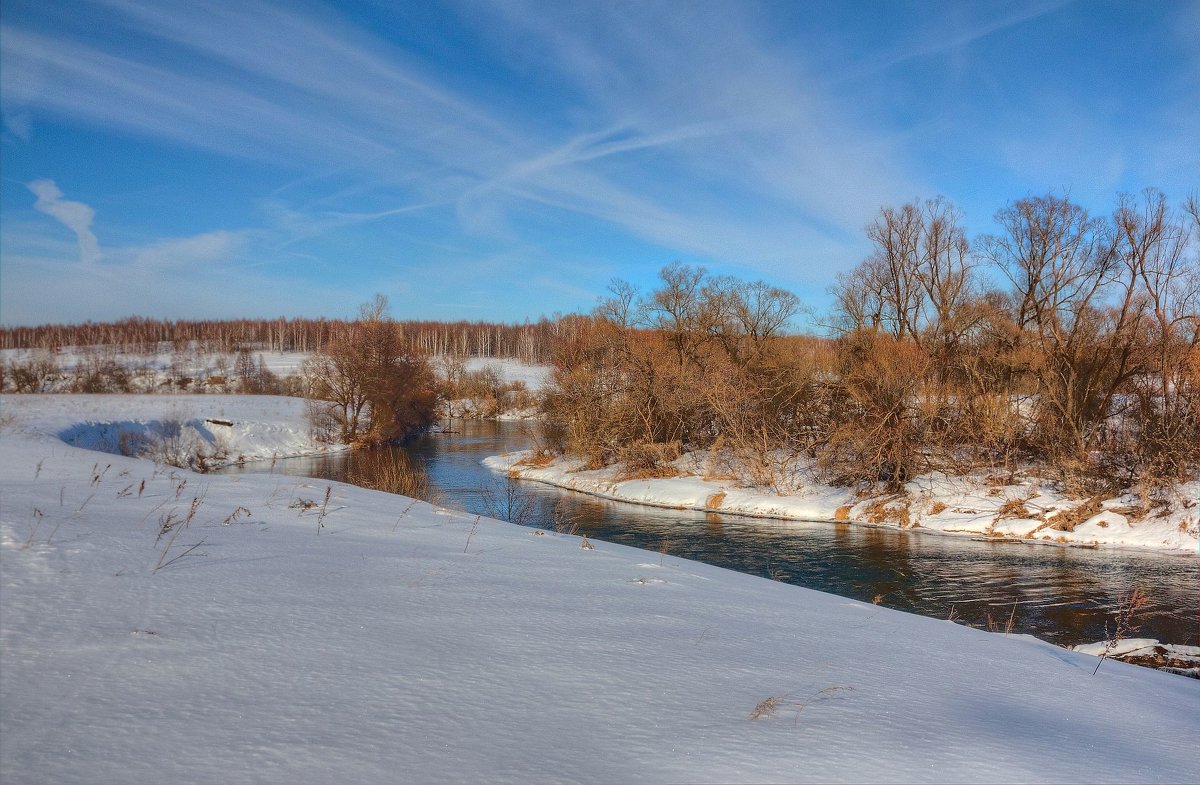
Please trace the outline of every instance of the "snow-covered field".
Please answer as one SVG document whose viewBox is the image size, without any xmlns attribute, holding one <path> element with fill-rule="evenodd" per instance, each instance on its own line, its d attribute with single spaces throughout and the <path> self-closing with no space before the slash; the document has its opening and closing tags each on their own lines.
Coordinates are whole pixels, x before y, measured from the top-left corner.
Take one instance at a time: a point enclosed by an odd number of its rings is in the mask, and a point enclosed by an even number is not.
<svg viewBox="0 0 1200 785">
<path fill-rule="evenodd" d="M 237 355 L 233 353 L 207 352 L 190 349 L 176 352 L 165 343 L 159 351 L 151 353 L 116 352 L 104 346 L 66 347 L 58 352 L 24 349 L 0 349 L 0 364 L 24 363 L 36 358 L 50 359 L 64 374 L 70 375 L 93 358 L 102 357 L 130 370 L 147 389 L 160 385 L 174 374 L 204 379 L 216 376 L 227 376 L 236 365 Z M 466 371 L 494 370 L 504 382 L 521 381 L 531 390 L 539 390 L 547 383 L 550 373 L 549 366 L 528 365 L 511 358 L 472 357 L 465 361 Z M 276 375 L 285 376 L 299 373 L 305 361 L 311 357 L 311 353 L 297 352 L 262 351 L 250 353 L 256 367 L 260 357 L 265 368 Z M 59 384 L 47 391 L 58 392 L 63 385 Z M 437 357 L 433 366 L 438 367 Z"/>
<path fill-rule="evenodd" d="M 201 475 L 66 444 L 56 435 L 86 421 L 164 420 L 181 399 L 28 397 L 0 398 L 0 781 L 5 783 L 268 782 L 829 782 L 1200 781 L 1200 682 L 1110 660 L 1093 676 L 1096 658 L 1026 637 L 988 633 L 636 549 L 509 525 L 353 486 L 265 474 Z M 264 456 L 280 447 L 270 427 L 290 421 L 297 440 L 304 427 L 289 399 L 202 397 L 221 410 L 192 410 L 187 417 L 221 417 L 245 425 L 244 449 Z"/>
<path fill-rule="evenodd" d="M 621 480 L 621 466 L 583 471 L 581 461 L 562 456 L 546 464 L 546 457 L 525 452 L 487 458 L 487 466 L 514 476 L 622 501 L 671 508 L 705 510 L 784 519 L 843 521 L 885 526 L 918 528 L 937 533 L 1094 547 L 1101 546 L 1158 549 L 1196 554 L 1200 546 L 1200 482 L 1183 483 L 1167 504 L 1142 512 L 1141 500 L 1131 495 L 1095 501 L 1095 513 L 1077 514 L 1090 500 L 1073 498 L 1055 489 L 1052 483 L 1029 477 L 1007 484 L 983 473 L 964 477 L 924 476 L 907 483 L 905 496 L 855 496 L 854 489 L 795 482 L 785 495 L 763 487 L 746 487 L 730 477 L 705 479 L 705 455 L 685 455 L 675 464 L 680 477 Z"/>
<path fill-rule="evenodd" d="M 549 382 L 552 371 L 552 367 L 540 365 L 528 365 L 512 359 L 498 358 L 473 357 L 466 361 L 466 371 L 475 372 L 489 369 L 495 371 L 504 382 L 522 382 L 530 391 L 539 391 L 545 388 Z"/>
</svg>

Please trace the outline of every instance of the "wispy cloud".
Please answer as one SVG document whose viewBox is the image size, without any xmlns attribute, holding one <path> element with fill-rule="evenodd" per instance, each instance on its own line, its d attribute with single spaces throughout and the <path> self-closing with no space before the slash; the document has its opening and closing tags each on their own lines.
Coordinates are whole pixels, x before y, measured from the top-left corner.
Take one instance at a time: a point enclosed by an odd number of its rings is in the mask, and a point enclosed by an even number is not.
<svg viewBox="0 0 1200 785">
<path fill-rule="evenodd" d="M 86 266 L 94 265 L 101 256 L 98 241 L 91 228 L 95 215 L 93 208 L 81 202 L 63 199 L 64 195 L 52 179 L 39 179 L 26 184 L 28 188 L 36 197 L 34 209 L 53 217 L 73 232 L 77 238 L 80 263 Z"/>
<path fill-rule="evenodd" d="M 193 236 L 164 238 L 143 244 L 107 247 L 98 263 L 83 263 L 70 257 L 71 248 L 47 238 L 35 225 L 5 226 L 4 286 L 0 288 L 0 308 L 6 324 L 35 324 L 50 321 L 108 320 L 133 315 L 166 318 L 236 318 L 251 314 L 324 315 L 350 313 L 363 294 L 335 280 L 315 281 L 309 276 L 288 276 L 260 268 L 254 256 L 261 251 L 263 238 L 258 231 L 215 231 Z"/>
<path fill-rule="evenodd" d="M 881 205 L 942 192 L 982 217 L 1027 187 L 1063 186 L 1099 191 L 1148 173 L 1194 168 L 1196 49 L 1192 44 L 1137 129 L 1119 95 L 1110 114 L 1062 70 L 1075 66 L 1099 83 L 1119 75 L 1091 50 L 1090 12 L 1064 0 L 861 6 L 841 3 L 560 3 L 543 0 L 441 0 L 422 5 L 373 3 L 348 11 L 334 3 L 72 0 L 67 8 L 34 3 L 6 12 L 0 32 L 5 153 L 38 149 L 21 181 L 50 175 L 65 184 L 78 156 L 40 149 L 49 137 L 115 140 L 125 163 L 145 153 L 158 179 L 131 177 L 99 165 L 72 180 L 70 199 L 45 187 L 36 204 L 76 233 L 79 257 L 103 277 L 118 269 L 174 286 L 183 279 L 228 293 L 227 277 L 252 269 L 261 283 L 337 276 L 348 287 L 419 285 L 451 292 L 435 301 L 473 303 L 498 299 L 484 287 L 459 295 L 463 278 L 476 275 L 500 292 L 506 279 L 534 282 L 560 307 L 573 307 L 598 278 L 647 276 L 674 257 L 816 291 L 866 251 L 861 228 Z M 6 291 L 19 264 L 53 267 L 32 241 L 12 252 L 11 227 L 37 215 L 5 194 Z M 179 194 L 195 215 L 163 209 L 163 203 L 131 193 Z M 1024 49 L 1036 43 L 1057 58 L 1043 68 Z M 104 205 L 102 254 L 89 204 Z M 1195 26 L 1194 11 L 1172 15 Z M 64 234 L 44 219 L 41 231 Z"/>
<path fill-rule="evenodd" d="M 120 0 L 101 3 L 146 37 L 138 48 L 107 51 L 77 40 L 54 39 L 10 26 L 4 30 L 6 58 L 22 72 L 40 76 L 4 84 L 12 103 L 230 154 L 292 164 L 302 159 L 344 171 L 367 159 L 387 162 L 369 173 L 392 204 L 363 214 L 400 216 L 414 204 L 454 204 L 465 231 L 516 240 L 512 218 L 525 205 L 546 205 L 604 221 L 648 241 L 703 255 L 769 257 L 777 264 L 804 239 L 828 232 L 855 232 L 867 212 L 910 182 L 885 136 L 846 126 L 835 102 L 795 68 L 787 53 L 764 48 L 744 15 L 699 6 L 591 7 L 576 15 L 554 6 L 505 3 L 471 7 L 478 33 L 503 52 L 510 31 L 537 54 L 547 81 L 578 88 L 568 95 L 556 88 L 566 122 L 522 112 L 497 111 L 447 85 L 412 58 L 326 11 L 272 5 L 146 4 Z M 731 200 L 758 200 L 771 223 L 715 221 Z M 355 211 L 329 206 L 312 215 L 312 224 L 334 225 Z M 162 56 L 154 41 L 188 50 L 199 60 Z M 659 182 L 647 168 L 664 172 Z"/>
<path fill-rule="evenodd" d="M 839 81 L 857 79 L 911 61 L 957 50 L 995 34 L 1035 20 L 1074 4 L 1078 0 L 1034 0 L 1034 2 L 1013 4 L 1007 1 L 997 7 L 994 12 L 981 4 L 974 4 L 967 10 L 982 14 L 983 18 L 952 12 L 928 26 L 921 27 L 919 36 L 904 41 L 892 49 L 883 51 L 854 68 L 843 73 Z"/>
<path fill-rule="evenodd" d="M 708 256 L 780 263 L 801 258 L 800 251 L 820 236 L 856 233 L 871 210 L 899 194 L 904 198 L 920 188 L 903 164 L 903 156 L 887 134 L 856 127 L 847 121 L 839 100 L 825 92 L 821 82 L 797 67 L 795 54 L 765 46 L 754 21 L 733 8 L 684 5 L 590 6 L 586 9 L 507 2 L 484 9 L 471 4 L 472 18 L 496 46 L 519 47 L 530 68 L 552 75 L 559 85 L 569 85 L 578 113 L 590 119 L 595 130 L 584 130 L 519 161 L 464 194 L 458 205 L 465 221 L 496 214 L 495 200 L 515 197 L 603 219 L 649 241 Z"/>
</svg>

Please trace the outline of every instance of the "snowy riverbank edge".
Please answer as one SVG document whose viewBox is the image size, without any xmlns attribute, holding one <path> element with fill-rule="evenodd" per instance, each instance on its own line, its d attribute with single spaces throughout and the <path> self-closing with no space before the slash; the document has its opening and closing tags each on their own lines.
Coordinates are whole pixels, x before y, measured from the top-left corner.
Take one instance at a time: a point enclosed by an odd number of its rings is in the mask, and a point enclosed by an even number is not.
<svg viewBox="0 0 1200 785">
<path fill-rule="evenodd" d="M 0 416 L 12 421 L 10 429 L 24 431 L 40 439 L 58 439 L 73 446 L 107 453 L 140 455 L 161 462 L 195 466 L 200 458 L 204 468 L 210 469 L 228 465 L 334 453 L 349 450 L 348 446 L 314 439 L 307 417 L 306 400 L 292 397 L 252 395 L 47 394 L 42 395 L 0 395 Z"/>
<path fill-rule="evenodd" d="M 524 528 L 339 483 L 267 474 L 205 475 L 73 447 L 51 437 L 59 414 L 14 413 L 4 399 L 0 449 L 0 777 L 6 783 L 276 782 L 393 781 L 397 776 L 427 782 L 1063 782 L 1196 781 L 1200 776 L 1193 740 L 1200 734 L 1200 682 L 1110 661 L 1093 677 L 1096 658 L 1030 638 L 989 633 L 641 550 Z M 226 417 L 249 423 L 252 403 L 221 398 Z"/>
<path fill-rule="evenodd" d="M 1089 500 L 1069 497 L 1033 477 L 1006 486 L 982 474 L 965 477 L 925 476 L 908 483 L 905 496 L 886 495 L 863 498 L 850 489 L 808 484 L 795 494 L 779 495 L 764 489 L 742 487 L 727 479 L 707 479 L 689 472 L 704 465 L 701 457 L 686 455 L 677 462 L 681 477 L 620 480 L 621 466 L 586 471 L 581 461 L 566 457 L 538 456 L 533 450 L 488 457 L 483 463 L 497 472 L 613 500 L 651 506 L 758 517 L 905 528 L 930 533 L 1066 546 L 1129 548 L 1195 556 L 1200 550 L 1200 482 L 1183 483 L 1170 503 L 1145 514 L 1134 511 L 1140 500 L 1127 496 L 1089 502 L 1097 509 L 1080 515 Z M 1059 514 L 1076 518 L 1068 531 L 1056 526 Z"/>
</svg>

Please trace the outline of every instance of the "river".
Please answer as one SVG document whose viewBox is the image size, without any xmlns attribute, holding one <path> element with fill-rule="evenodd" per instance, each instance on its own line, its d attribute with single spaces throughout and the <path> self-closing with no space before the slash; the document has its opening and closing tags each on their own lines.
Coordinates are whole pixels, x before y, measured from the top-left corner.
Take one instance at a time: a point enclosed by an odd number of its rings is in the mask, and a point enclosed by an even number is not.
<svg viewBox="0 0 1200 785">
<path fill-rule="evenodd" d="M 1152 601 L 1133 636 L 1154 638 L 1167 643 L 1200 644 L 1200 559 L 1188 556 L 1011 543 L 827 522 L 779 521 L 700 512 L 668 510 L 610 501 L 537 483 L 507 479 L 480 465 L 485 456 L 526 448 L 531 440 L 521 423 L 454 420 L 454 433 L 429 434 L 400 449 L 425 467 L 439 503 L 477 513 L 507 509 L 506 485 L 531 502 L 526 524 L 551 529 L 556 508 L 590 538 L 635 546 L 655 552 L 660 559 L 687 558 L 897 609 L 986 628 L 1004 629 L 1012 619 L 1012 633 L 1026 633 L 1066 646 L 1105 639 L 1107 623 L 1121 597 L 1140 584 Z M 280 460 L 271 469 L 257 463 L 224 471 L 270 471 L 294 475 L 350 481 L 371 462 L 357 453 Z"/>
</svg>

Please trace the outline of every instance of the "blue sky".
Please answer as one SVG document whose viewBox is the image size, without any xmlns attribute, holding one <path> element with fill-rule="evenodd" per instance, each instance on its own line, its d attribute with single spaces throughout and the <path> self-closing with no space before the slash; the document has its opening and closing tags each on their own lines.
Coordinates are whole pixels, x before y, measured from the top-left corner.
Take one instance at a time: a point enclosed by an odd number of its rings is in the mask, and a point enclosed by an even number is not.
<svg viewBox="0 0 1200 785">
<path fill-rule="evenodd" d="M 1200 2 L 521 2 L 514 0 L 451 2 L 265 3 L 5 0 L 0 13 L 0 164 L 0 321 L 7 325 L 144 316 L 179 318 L 347 316 L 377 291 L 389 295 L 397 318 L 520 320 L 591 308 L 612 277 L 652 286 L 657 270 L 674 259 L 789 288 L 818 310 L 828 305 L 828 284 L 868 253 L 862 227 L 885 205 L 943 194 L 964 211 L 971 235 L 992 230 L 991 215 L 1011 199 L 1054 190 L 1098 212 L 1110 212 L 1118 192 L 1157 186 L 1176 202 L 1200 187 Z"/>
</svg>

